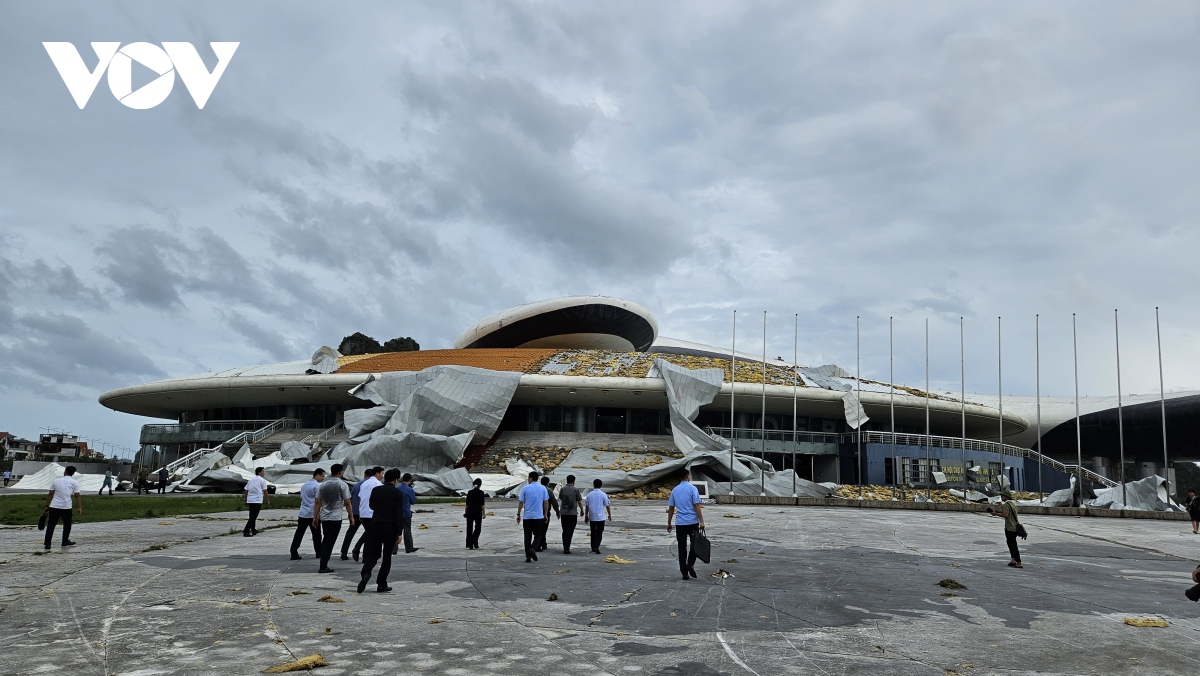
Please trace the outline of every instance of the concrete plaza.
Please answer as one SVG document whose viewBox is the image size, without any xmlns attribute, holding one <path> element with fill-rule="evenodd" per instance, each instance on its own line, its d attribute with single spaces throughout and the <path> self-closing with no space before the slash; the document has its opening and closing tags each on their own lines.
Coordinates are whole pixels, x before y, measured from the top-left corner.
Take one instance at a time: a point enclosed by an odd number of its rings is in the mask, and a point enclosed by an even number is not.
<svg viewBox="0 0 1200 676">
<path fill-rule="evenodd" d="M 1200 672 L 1200 607 L 1183 597 L 1200 545 L 1187 522 L 1026 515 L 1025 570 L 1008 569 L 1001 520 L 979 514 L 801 507 L 709 506 L 706 513 L 714 551 L 712 565 L 696 565 L 700 579 L 681 582 L 661 502 L 615 502 L 603 549 L 635 563 L 606 563 L 590 553 L 581 531 L 571 556 L 562 554 L 554 522 L 549 549 L 537 563 L 525 564 L 512 502 L 492 502 L 478 551 L 464 549 L 462 507 L 423 504 L 415 518 L 418 553 L 394 557 L 391 594 L 355 593 L 357 565 L 335 559 L 333 575 L 319 575 L 307 541 L 300 562 L 287 558 L 294 514 L 264 511 L 269 525 L 288 525 L 250 538 L 230 534 L 245 518 L 237 513 L 79 525 L 74 532 L 75 547 L 39 555 L 42 534 L 30 526 L 0 529 L 0 652 L 4 673 L 133 674 L 248 674 L 318 652 L 329 663 L 315 674 L 537 674 L 580 673 L 676 675 L 757 674 L 1192 674 Z M 1126 626 L 1125 617 L 1162 617 L 1167 628 Z M 956 590 L 937 586 L 946 577 L 966 586 Z M 727 579 L 712 578 L 718 567 L 734 573 Z"/>
</svg>

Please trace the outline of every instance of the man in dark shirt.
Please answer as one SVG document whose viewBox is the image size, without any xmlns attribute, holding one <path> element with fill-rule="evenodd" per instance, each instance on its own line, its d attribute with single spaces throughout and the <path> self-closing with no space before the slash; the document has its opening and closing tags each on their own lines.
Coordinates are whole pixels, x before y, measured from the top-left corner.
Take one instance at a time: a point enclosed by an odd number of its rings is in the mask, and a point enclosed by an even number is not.
<svg viewBox="0 0 1200 676">
<path fill-rule="evenodd" d="M 583 500 L 581 492 L 575 486 L 575 475 L 567 475 L 566 480 L 566 486 L 560 489 L 559 499 L 561 504 L 559 512 L 563 535 L 564 554 L 570 554 L 571 543 L 580 513 L 583 511 Z"/>
<path fill-rule="evenodd" d="M 560 518 L 559 505 L 558 501 L 550 489 L 550 481 L 548 476 L 543 476 L 540 481 L 541 485 L 545 488 L 549 498 L 548 502 L 550 507 L 554 513 L 556 518 Z M 544 551 L 548 548 L 546 539 L 549 523 L 547 514 L 547 519 L 539 526 L 539 530 L 535 547 L 537 551 Z"/>
<path fill-rule="evenodd" d="M 478 549 L 478 543 L 481 530 L 482 521 L 485 517 L 485 510 L 486 494 L 481 490 L 482 480 L 477 478 L 473 482 L 473 488 L 466 494 L 466 507 L 464 515 L 466 519 L 466 549 Z"/>
<path fill-rule="evenodd" d="M 413 486 L 413 476 L 406 472 L 401 479 L 399 487 L 404 496 L 402 511 L 402 522 L 401 526 L 403 539 L 405 547 L 405 553 L 412 553 L 418 551 L 413 542 L 412 527 L 412 509 L 415 504 L 416 496 Z"/>
<path fill-rule="evenodd" d="M 169 481 L 170 474 L 165 465 L 158 471 L 158 476 L 159 480 L 158 485 L 158 494 L 165 494 Z"/>
<path fill-rule="evenodd" d="M 388 469 L 384 476 L 384 484 L 374 487 L 370 495 L 368 506 L 374 513 L 366 530 L 363 558 L 364 562 L 357 590 L 360 594 L 365 590 L 376 562 L 382 559 L 376 580 L 378 592 L 389 592 L 393 589 L 386 583 L 390 570 L 393 547 L 401 541 L 399 532 L 403 517 L 404 494 L 397 487 L 401 474 L 398 469 Z"/>
</svg>

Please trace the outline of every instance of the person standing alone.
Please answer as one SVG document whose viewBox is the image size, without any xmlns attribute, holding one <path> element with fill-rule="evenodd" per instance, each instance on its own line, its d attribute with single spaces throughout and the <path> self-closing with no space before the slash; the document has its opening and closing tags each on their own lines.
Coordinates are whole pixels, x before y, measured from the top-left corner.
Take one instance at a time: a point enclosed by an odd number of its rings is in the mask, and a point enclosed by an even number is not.
<svg viewBox="0 0 1200 676">
<path fill-rule="evenodd" d="M 264 467 L 255 467 L 255 476 L 249 480 L 244 488 L 244 503 L 247 507 L 249 512 L 248 519 L 243 531 L 243 537 L 250 537 L 257 534 L 256 521 L 265 500 L 267 506 L 269 506 L 269 485 L 263 477 Z"/>
<path fill-rule="evenodd" d="M 1016 541 L 1018 537 L 1024 535 L 1024 527 L 1019 523 L 1016 505 L 1012 503 L 1012 495 L 1010 491 L 1005 490 L 1001 492 L 1002 506 L 998 513 L 989 507 L 988 512 L 993 516 L 1005 519 L 1005 536 L 1010 555 L 1010 561 L 1007 566 L 1017 568 L 1023 568 L 1021 558 Z"/>
<path fill-rule="evenodd" d="M 290 546 L 291 560 L 303 559 L 298 550 L 306 531 L 310 533 L 313 543 L 316 559 L 321 557 L 321 532 L 315 521 L 315 511 L 320 489 L 320 485 L 325 476 L 325 471 L 319 468 L 314 471 L 311 479 L 302 485 L 300 492 L 301 503 L 295 532 Z"/>
<path fill-rule="evenodd" d="M 57 479 L 52 483 L 51 488 L 47 496 L 45 509 L 48 515 L 44 543 L 44 550 L 51 549 L 54 529 L 60 519 L 63 523 L 62 546 L 70 546 L 76 543 L 70 540 L 72 526 L 72 497 L 77 502 L 76 515 L 82 515 L 82 500 L 79 483 L 72 477 L 76 471 L 75 466 L 67 466 L 64 471 L 64 476 Z"/>
<path fill-rule="evenodd" d="M 680 473 L 680 483 L 672 490 L 668 503 L 667 530 L 669 535 L 672 530 L 672 518 L 675 520 L 678 551 L 678 561 L 683 580 L 698 577 L 693 568 L 697 558 L 694 549 L 694 539 L 699 531 L 704 528 L 704 524 L 699 493 L 695 486 L 691 484 L 689 471 L 685 470 Z"/>
<path fill-rule="evenodd" d="M 112 496 L 113 474 L 110 468 L 109 470 L 106 470 L 102 486 L 98 494 L 102 495 L 105 488 L 108 488 L 110 496 Z"/>
<path fill-rule="evenodd" d="M 481 490 L 482 480 L 477 478 L 473 482 L 473 488 L 466 494 L 466 504 L 464 514 L 466 521 L 466 549 L 478 549 L 478 543 L 481 530 L 482 521 L 486 516 L 485 512 L 486 494 Z"/>
<path fill-rule="evenodd" d="M 350 488 L 343 479 L 343 465 L 334 463 L 330 470 L 330 477 L 320 484 L 319 496 L 320 506 L 314 521 L 314 525 L 319 524 L 321 531 L 321 546 L 319 573 L 330 573 L 334 572 L 328 565 L 342 525 L 343 508 L 348 515 L 352 526 L 355 519 L 351 499 Z"/>
<path fill-rule="evenodd" d="M 542 526 L 548 519 L 548 506 L 549 500 L 548 493 L 542 485 L 538 483 L 538 472 L 529 472 L 527 485 L 521 491 L 519 495 L 518 512 L 516 520 L 520 526 L 524 517 L 523 532 L 524 538 L 525 562 L 537 561 L 536 548 L 536 537 Z"/>
<path fill-rule="evenodd" d="M 1187 499 L 1185 503 L 1185 507 L 1189 513 L 1189 517 L 1192 523 L 1193 534 L 1200 534 L 1200 498 L 1198 498 L 1194 490 L 1189 490 Z"/>
<path fill-rule="evenodd" d="M 165 494 L 169 481 L 170 474 L 165 465 L 160 468 L 158 472 L 158 494 Z"/>
<path fill-rule="evenodd" d="M 388 469 L 384 476 L 384 482 L 373 488 L 369 496 L 365 496 L 359 510 L 366 508 L 372 509 L 372 517 L 365 534 L 366 541 L 363 553 L 363 564 L 357 589 L 360 594 L 365 590 L 376 562 L 382 559 L 376 580 L 378 592 L 383 593 L 393 591 L 386 581 L 390 571 L 393 548 L 400 542 L 399 528 L 402 522 L 403 493 L 396 487 L 402 473 L 397 469 Z"/>
<path fill-rule="evenodd" d="M 8 487 L 12 475 L 11 471 L 6 469 L 3 473 L 3 483 L 4 487 Z"/>
<path fill-rule="evenodd" d="M 559 515 L 562 528 L 562 537 L 564 553 L 569 555 L 574 532 L 576 528 L 579 514 L 583 511 L 583 496 L 575 486 L 575 475 L 567 475 L 566 480 L 566 486 L 560 489 L 559 499 L 560 503 Z"/>
<path fill-rule="evenodd" d="M 591 551 L 595 554 L 601 554 L 599 547 L 601 543 L 607 514 L 608 521 L 612 518 L 609 498 L 602 489 L 603 482 L 596 478 L 593 482 L 593 488 L 584 499 L 585 513 L 585 519 L 588 523 L 590 531 Z"/>
</svg>

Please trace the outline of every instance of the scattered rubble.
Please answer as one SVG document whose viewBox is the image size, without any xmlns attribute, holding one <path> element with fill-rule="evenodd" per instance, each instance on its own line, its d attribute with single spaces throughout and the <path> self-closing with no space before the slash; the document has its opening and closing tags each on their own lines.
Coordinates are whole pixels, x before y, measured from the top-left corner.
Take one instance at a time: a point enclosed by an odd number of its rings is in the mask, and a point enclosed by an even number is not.
<svg viewBox="0 0 1200 676">
<path fill-rule="evenodd" d="M 1166 620 L 1155 617 L 1140 618 L 1128 617 L 1124 617 L 1124 624 L 1136 627 L 1151 628 L 1165 628 L 1169 626 Z"/>
<path fill-rule="evenodd" d="M 283 673 L 297 671 L 304 671 L 323 666 L 329 666 L 328 664 L 320 654 L 315 654 L 290 662 L 288 662 L 265 669 L 263 673 Z"/>
<path fill-rule="evenodd" d="M 622 564 L 632 564 L 636 563 L 635 561 L 622 558 L 618 556 L 614 555 L 610 555 L 605 557 L 602 561 L 605 563 Z"/>
</svg>

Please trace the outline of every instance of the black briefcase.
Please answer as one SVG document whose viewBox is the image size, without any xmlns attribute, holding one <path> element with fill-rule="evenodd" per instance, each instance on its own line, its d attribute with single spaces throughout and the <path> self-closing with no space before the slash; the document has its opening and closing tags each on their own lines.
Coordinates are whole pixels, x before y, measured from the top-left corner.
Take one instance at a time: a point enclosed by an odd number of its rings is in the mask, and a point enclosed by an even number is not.
<svg viewBox="0 0 1200 676">
<path fill-rule="evenodd" d="M 38 530 L 41 531 L 45 530 L 47 523 L 48 515 L 48 511 L 44 511 L 39 518 L 38 523 Z"/>
<path fill-rule="evenodd" d="M 1198 584 L 1185 591 L 1185 596 L 1190 600 L 1194 602 L 1200 602 L 1200 584 Z"/>
<path fill-rule="evenodd" d="M 706 564 L 710 563 L 711 553 L 711 544 L 709 540 L 706 536 L 703 530 L 698 530 L 693 537 L 692 547 L 696 558 Z"/>
</svg>

